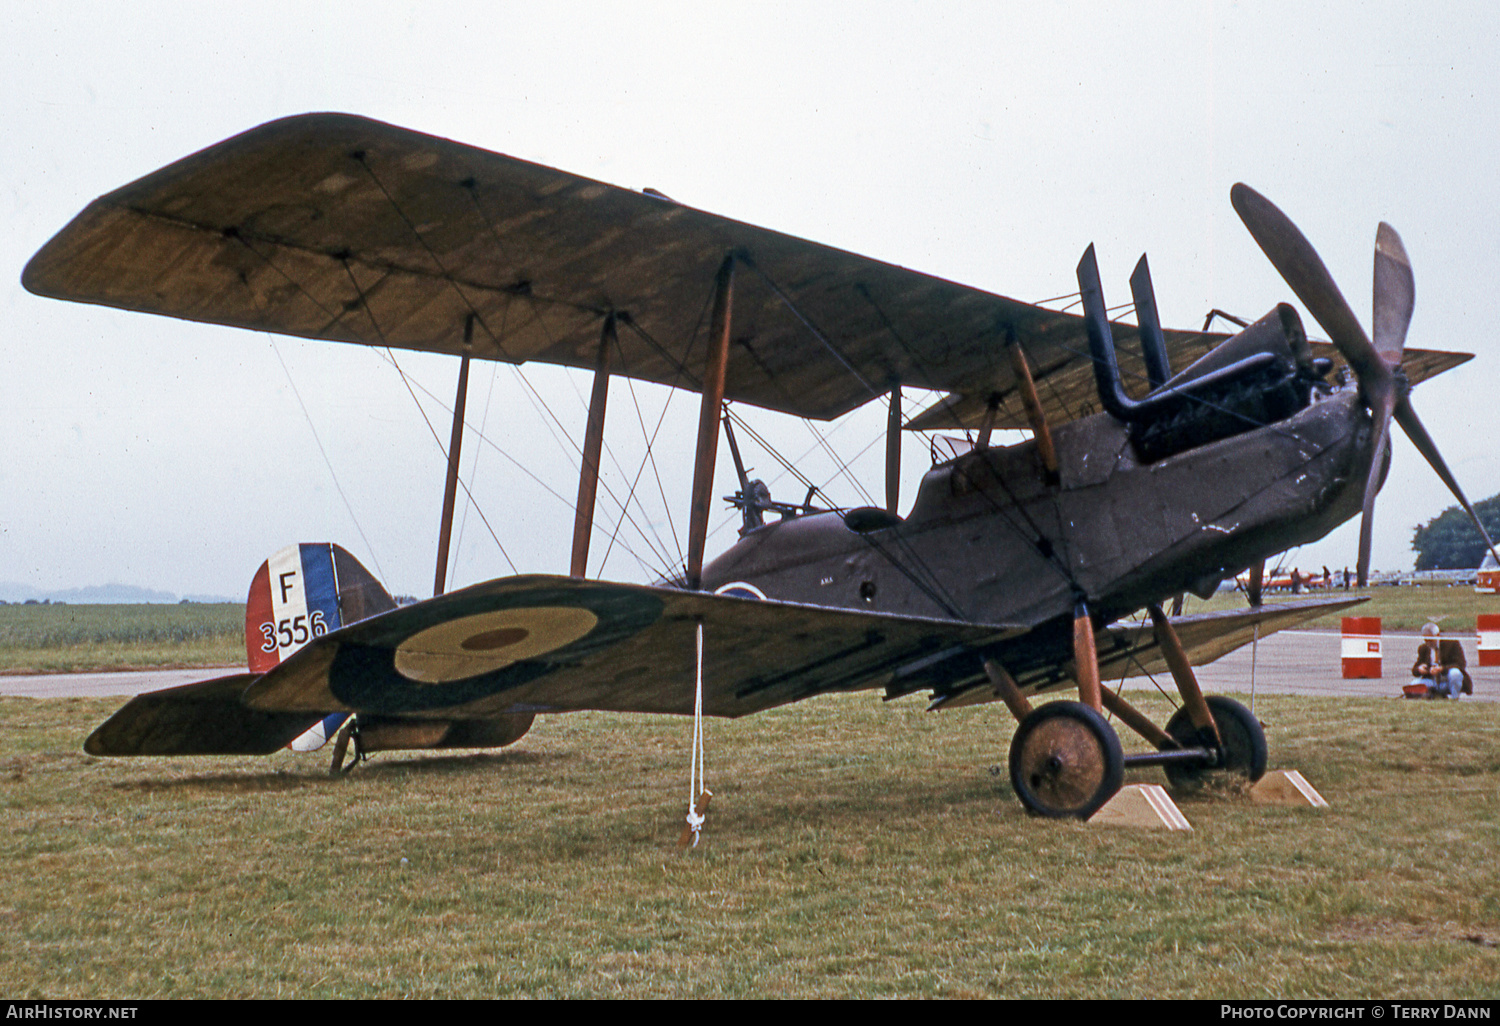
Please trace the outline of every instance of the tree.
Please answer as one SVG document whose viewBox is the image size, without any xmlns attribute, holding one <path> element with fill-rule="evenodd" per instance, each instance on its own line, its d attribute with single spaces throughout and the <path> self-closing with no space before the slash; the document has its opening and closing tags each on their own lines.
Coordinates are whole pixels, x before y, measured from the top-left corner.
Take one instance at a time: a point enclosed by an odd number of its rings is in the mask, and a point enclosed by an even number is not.
<svg viewBox="0 0 1500 1026">
<path fill-rule="evenodd" d="M 1415 528 L 1411 547 L 1418 553 L 1415 566 L 1417 570 L 1440 569 L 1471 569 L 1479 566 L 1485 554 L 1484 540 L 1461 507 L 1454 505 L 1445 510 L 1426 524 Z M 1492 538 L 1500 538 L 1500 494 L 1474 504 L 1474 510 Z"/>
</svg>

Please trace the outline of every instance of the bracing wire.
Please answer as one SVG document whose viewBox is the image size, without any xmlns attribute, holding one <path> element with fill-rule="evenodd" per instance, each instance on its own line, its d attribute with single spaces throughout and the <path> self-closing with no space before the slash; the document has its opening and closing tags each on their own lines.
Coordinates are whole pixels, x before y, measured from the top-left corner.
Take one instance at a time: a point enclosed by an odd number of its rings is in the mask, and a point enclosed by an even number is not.
<svg viewBox="0 0 1500 1026">
<path fill-rule="evenodd" d="M 301 408 L 331 479 L 375 566 L 381 580 L 389 580 L 382 568 L 374 548 L 355 514 L 353 507 L 338 478 L 304 401 L 287 365 L 273 337 L 269 337 L 270 344 L 286 376 L 289 385 Z"/>
</svg>

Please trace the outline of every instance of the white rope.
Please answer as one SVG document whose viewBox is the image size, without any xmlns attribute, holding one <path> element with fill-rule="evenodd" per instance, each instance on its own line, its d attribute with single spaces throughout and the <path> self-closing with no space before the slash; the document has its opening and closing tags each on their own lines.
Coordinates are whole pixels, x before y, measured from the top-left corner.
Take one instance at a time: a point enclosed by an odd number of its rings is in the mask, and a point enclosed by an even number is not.
<svg viewBox="0 0 1500 1026">
<path fill-rule="evenodd" d="M 697 652 L 692 763 L 690 770 L 690 790 L 686 822 L 692 836 L 691 846 L 696 848 L 706 816 L 697 810 L 697 800 L 700 795 L 710 795 L 705 786 L 703 763 L 703 657 L 704 635 L 702 622 L 698 621 L 696 629 L 696 648 Z"/>
</svg>

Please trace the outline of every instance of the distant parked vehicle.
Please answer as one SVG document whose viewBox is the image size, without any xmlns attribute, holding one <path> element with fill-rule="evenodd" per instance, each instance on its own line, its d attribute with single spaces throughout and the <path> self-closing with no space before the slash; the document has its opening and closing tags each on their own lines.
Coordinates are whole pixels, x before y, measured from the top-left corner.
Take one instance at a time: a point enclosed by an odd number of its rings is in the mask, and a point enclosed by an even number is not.
<svg viewBox="0 0 1500 1026">
<path fill-rule="evenodd" d="M 1481 594 L 1493 594 L 1500 590 L 1500 564 L 1497 563 L 1493 554 L 1487 552 L 1480 566 L 1476 572 L 1474 590 Z"/>
</svg>

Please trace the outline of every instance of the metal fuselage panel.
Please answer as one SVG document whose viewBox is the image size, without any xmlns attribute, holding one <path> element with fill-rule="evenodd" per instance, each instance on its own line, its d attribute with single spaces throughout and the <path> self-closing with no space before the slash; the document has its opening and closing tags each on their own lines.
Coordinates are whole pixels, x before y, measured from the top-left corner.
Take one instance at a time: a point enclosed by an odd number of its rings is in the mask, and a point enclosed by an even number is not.
<svg viewBox="0 0 1500 1026">
<path fill-rule="evenodd" d="M 1174 594 L 1207 586 L 1285 548 L 1314 541 L 1359 512 L 1371 451 L 1369 418 L 1352 388 L 1320 399 L 1291 418 L 1147 464 L 1137 462 L 1121 423 L 1102 413 L 1055 429 L 1061 481 L 1048 486 L 1037 462 L 1034 443 L 976 451 L 934 468 L 925 476 L 909 518 L 893 526 L 861 533 L 851 530 L 837 512 L 804 517 L 756 529 L 704 569 L 703 585 L 713 590 L 734 582 L 750 583 L 772 599 L 978 622 L 1036 624 L 1071 614 L 1078 596 L 1086 598 L 1097 621 L 1102 623 Z"/>
</svg>

